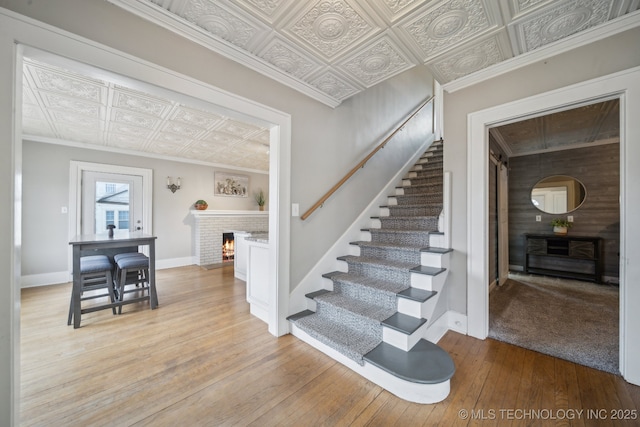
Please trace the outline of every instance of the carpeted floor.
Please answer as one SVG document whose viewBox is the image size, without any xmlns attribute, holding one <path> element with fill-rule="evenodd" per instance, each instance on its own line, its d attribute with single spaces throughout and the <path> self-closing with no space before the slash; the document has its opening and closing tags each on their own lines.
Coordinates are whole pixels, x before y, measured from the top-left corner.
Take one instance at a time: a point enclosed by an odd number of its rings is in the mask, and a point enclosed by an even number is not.
<svg viewBox="0 0 640 427">
<path fill-rule="evenodd" d="M 604 371 L 619 374 L 618 364 L 619 356 L 619 288 L 611 286 L 542 276 L 515 274 L 510 274 L 509 279 L 505 284 L 491 291 L 489 301 L 489 337 Z"/>
</svg>

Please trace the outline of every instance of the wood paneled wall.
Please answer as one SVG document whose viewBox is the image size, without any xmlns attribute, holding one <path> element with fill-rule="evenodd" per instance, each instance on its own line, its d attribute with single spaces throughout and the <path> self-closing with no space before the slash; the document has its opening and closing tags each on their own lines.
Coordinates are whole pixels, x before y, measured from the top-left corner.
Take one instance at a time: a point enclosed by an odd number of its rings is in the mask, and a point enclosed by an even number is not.
<svg viewBox="0 0 640 427">
<path fill-rule="evenodd" d="M 619 155 L 619 144 L 615 143 L 585 148 L 509 158 L 509 265 L 524 266 L 524 233 L 538 233 L 553 234 L 550 222 L 553 218 L 574 215 L 574 226 L 568 230 L 570 235 L 599 237 L 603 238 L 604 277 L 619 278 L 620 213 L 619 198 L 620 191 Z M 545 213 L 539 210 L 531 203 L 530 194 L 532 188 L 539 180 L 550 175 L 570 175 L 581 181 L 586 189 L 586 198 L 582 206 L 569 214 L 563 215 Z M 536 215 L 541 215 L 541 222 L 535 222 Z"/>
</svg>

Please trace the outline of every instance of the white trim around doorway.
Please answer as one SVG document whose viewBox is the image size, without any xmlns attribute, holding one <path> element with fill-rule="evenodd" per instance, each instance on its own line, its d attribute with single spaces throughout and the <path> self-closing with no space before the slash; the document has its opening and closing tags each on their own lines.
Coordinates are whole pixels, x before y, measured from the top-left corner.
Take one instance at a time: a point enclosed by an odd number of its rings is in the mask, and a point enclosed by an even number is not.
<svg viewBox="0 0 640 427">
<path fill-rule="evenodd" d="M 489 308 L 488 301 L 488 206 L 488 128 L 503 123 L 564 110 L 606 99 L 620 98 L 620 154 L 620 193 L 620 361 L 619 365 L 623 377 L 631 383 L 640 385 L 640 339 L 632 332 L 640 323 L 640 313 L 632 307 L 632 302 L 640 300 L 640 287 L 628 285 L 640 276 L 640 241 L 629 237 L 640 235 L 640 227 L 632 219 L 640 217 L 640 201 L 630 188 L 640 182 L 640 170 L 632 166 L 640 157 L 640 124 L 633 116 L 635 112 L 640 111 L 640 67 L 628 70 L 520 100 L 482 110 L 469 114 L 467 123 L 468 175 L 468 223 L 467 260 L 468 290 L 467 294 L 468 334 L 484 340 L 488 335 Z"/>
</svg>

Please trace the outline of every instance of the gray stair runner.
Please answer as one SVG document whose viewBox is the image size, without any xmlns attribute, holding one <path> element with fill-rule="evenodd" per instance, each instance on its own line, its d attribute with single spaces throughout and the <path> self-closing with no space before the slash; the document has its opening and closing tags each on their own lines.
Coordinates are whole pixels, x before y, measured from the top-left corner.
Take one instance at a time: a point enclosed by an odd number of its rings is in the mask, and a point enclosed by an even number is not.
<svg viewBox="0 0 640 427">
<path fill-rule="evenodd" d="M 417 163 L 411 177 L 403 180 L 404 195 L 392 195 L 397 204 L 380 206 L 389 210 L 389 216 L 373 217 L 380 222 L 380 228 L 363 229 L 371 234 L 371 241 L 359 241 L 350 243 L 359 247 L 360 256 L 348 255 L 337 258 L 347 263 L 347 272 L 336 271 L 322 275 L 333 282 L 333 291 L 322 290 L 305 295 L 316 302 L 316 311 L 305 310 L 287 318 L 312 337 L 362 365 L 367 361 L 405 380 L 421 383 L 436 383 L 448 380 L 453 374 L 453 363 L 449 355 L 433 343 L 421 339 L 408 353 L 381 341 L 383 326 L 409 335 L 428 320 L 397 313 L 397 298 L 404 298 L 424 302 L 437 293 L 410 287 L 411 272 L 434 275 L 439 274 L 445 269 L 420 266 L 421 251 L 444 253 L 449 249 L 429 248 L 429 234 L 437 233 L 438 217 L 442 209 L 442 145 L 433 145 Z"/>
</svg>

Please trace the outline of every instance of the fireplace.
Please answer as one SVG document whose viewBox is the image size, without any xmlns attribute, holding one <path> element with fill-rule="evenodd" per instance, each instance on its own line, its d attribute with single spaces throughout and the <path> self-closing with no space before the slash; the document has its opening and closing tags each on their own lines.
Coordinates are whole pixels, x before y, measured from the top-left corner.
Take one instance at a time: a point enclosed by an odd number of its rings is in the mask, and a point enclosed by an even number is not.
<svg viewBox="0 0 640 427">
<path fill-rule="evenodd" d="M 222 262 L 233 262 L 234 258 L 234 232 L 223 232 L 222 235 Z"/>
</svg>

